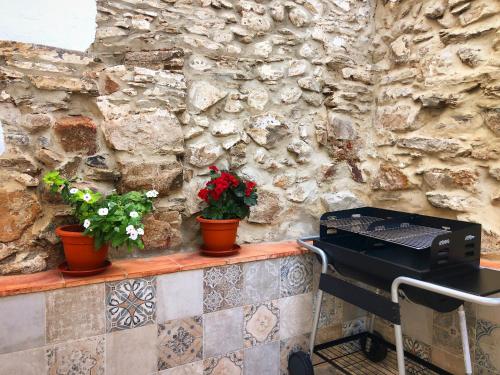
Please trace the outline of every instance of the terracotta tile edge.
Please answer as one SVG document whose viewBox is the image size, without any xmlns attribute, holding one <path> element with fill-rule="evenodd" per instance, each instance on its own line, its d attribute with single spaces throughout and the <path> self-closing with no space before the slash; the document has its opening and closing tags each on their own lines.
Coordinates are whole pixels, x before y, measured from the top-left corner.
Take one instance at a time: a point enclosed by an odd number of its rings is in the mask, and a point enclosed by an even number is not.
<svg viewBox="0 0 500 375">
<path fill-rule="evenodd" d="M 138 267 L 137 271 L 126 269 L 133 266 L 124 267 L 120 265 L 120 261 L 116 261 L 116 265 L 122 272 L 110 275 L 97 275 L 86 278 L 76 278 L 73 280 L 69 277 L 65 277 L 60 273 L 47 271 L 47 282 L 40 280 L 35 283 L 32 281 L 25 281 L 19 280 L 19 284 L 11 283 L 5 287 L 0 286 L 0 297 L 4 297 L 16 295 L 48 291 L 65 288 L 69 288 L 140 277 L 148 277 L 185 271 L 201 269 L 212 267 L 271 259 L 304 254 L 308 251 L 299 247 L 295 242 L 288 241 L 286 242 L 276 242 L 242 245 L 242 251 L 238 256 L 215 258 L 206 257 L 198 259 L 193 259 L 193 262 L 189 262 L 189 257 L 176 260 L 180 253 L 162 256 L 160 263 L 166 263 L 160 266 L 153 261 L 156 258 L 138 258 Z M 153 264 L 150 270 L 144 264 L 144 259 L 148 259 Z M 246 246 L 251 254 L 246 255 L 244 254 Z M 54 281 L 55 274 L 60 277 L 60 281 Z M 133 259 L 124 259 L 123 261 L 133 263 Z M 193 252 L 193 256 L 198 256 L 198 252 Z M 17 276 L 6 276 L 5 277 L 14 278 Z"/>
<path fill-rule="evenodd" d="M 483 267 L 495 269 L 500 269 L 500 261 L 486 260 L 481 260 L 480 265 Z"/>
</svg>

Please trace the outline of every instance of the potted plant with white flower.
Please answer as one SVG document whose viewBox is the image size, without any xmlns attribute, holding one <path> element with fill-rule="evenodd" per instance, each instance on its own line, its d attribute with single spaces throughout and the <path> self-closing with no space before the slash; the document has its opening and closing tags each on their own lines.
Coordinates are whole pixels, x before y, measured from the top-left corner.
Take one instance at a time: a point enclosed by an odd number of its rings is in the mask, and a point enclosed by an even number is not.
<svg viewBox="0 0 500 375">
<path fill-rule="evenodd" d="M 43 180 L 52 193 L 59 193 L 65 203 L 69 204 L 73 209 L 73 214 L 80 224 L 72 225 L 67 225 L 56 228 L 56 234 L 61 238 L 67 263 L 67 270 L 82 273 L 93 274 L 106 269 L 108 246 L 144 249 L 144 245 L 141 238 L 144 234 L 143 217 L 153 210 L 152 199 L 158 196 L 158 192 L 154 190 L 143 192 L 132 191 L 124 194 L 113 192 L 107 196 L 87 188 L 81 189 L 74 186 L 72 181 L 65 179 L 56 170 L 46 173 Z"/>
</svg>

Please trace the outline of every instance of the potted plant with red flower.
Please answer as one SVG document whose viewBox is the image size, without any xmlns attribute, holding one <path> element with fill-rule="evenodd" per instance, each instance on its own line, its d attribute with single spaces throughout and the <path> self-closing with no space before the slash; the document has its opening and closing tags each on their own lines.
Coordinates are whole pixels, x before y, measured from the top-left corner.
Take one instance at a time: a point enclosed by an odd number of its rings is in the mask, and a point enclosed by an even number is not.
<svg viewBox="0 0 500 375">
<path fill-rule="evenodd" d="M 205 254 L 215 256 L 223 256 L 237 253 L 239 249 L 235 244 L 238 226 L 240 221 L 249 215 L 250 211 L 250 207 L 257 203 L 257 195 L 255 182 L 243 179 L 229 171 L 225 170 L 220 170 L 215 166 L 210 166 L 210 179 L 204 188 L 199 191 L 198 197 L 207 203 L 201 214 L 196 220 L 200 223 L 204 245 L 201 250 Z"/>
</svg>

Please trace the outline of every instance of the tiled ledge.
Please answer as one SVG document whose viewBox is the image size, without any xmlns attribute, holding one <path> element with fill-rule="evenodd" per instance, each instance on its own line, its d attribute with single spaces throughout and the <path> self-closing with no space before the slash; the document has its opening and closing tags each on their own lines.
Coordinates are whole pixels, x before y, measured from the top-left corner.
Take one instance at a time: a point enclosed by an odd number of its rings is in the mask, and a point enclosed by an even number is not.
<svg viewBox="0 0 500 375">
<path fill-rule="evenodd" d="M 107 282 L 131 278 L 151 276 L 224 265 L 240 263 L 298 255 L 308 251 L 302 249 L 293 241 L 253 244 L 242 245 L 240 253 L 232 256 L 216 258 L 204 256 L 196 252 L 187 252 L 158 257 L 118 260 L 114 261 L 111 267 L 103 273 L 94 276 L 84 277 L 73 277 L 63 276 L 57 269 L 28 275 L 0 276 L 0 297 L 28 293 Z"/>
</svg>

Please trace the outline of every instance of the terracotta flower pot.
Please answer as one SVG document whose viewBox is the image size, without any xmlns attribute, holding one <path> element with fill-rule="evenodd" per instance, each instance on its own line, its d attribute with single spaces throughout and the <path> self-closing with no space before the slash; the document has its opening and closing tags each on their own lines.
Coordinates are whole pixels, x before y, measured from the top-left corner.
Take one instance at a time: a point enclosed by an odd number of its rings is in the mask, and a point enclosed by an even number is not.
<svg viewBox="0 0 500 375">
<path fill-rule="evenodd" d="M 85 271 L 94 270 L 103 267 L 107 259 L 108 249 L 108 245 L 104 245 L 98 250 L 95 249 L 94 244 L 94 239 L 83 234 L 83 228 L 79 225 L 69 225 L 56 228 L 56 235 L 61 238 L 63 245 L 65 256 L 70 270 L 77 271 Z"/>
<path fill-rule="evenodd" d="M 240 219 L 216 220 L 205 219 L 198 215 L 197 220 L 200 224 L 201 228 L 204 245 L 203 244 L 202 252 L 208 255 L 217 256 L 221 256 L 230 255 L 238 252 L 239 248 L 235 244 L 238 226 L 239 226 Z"/>
</svg>

